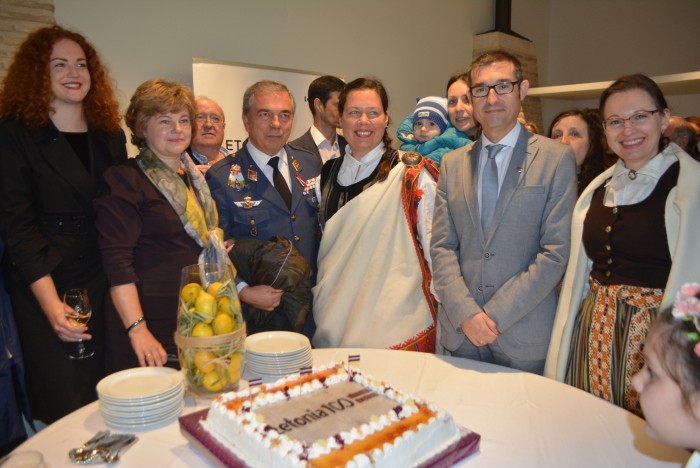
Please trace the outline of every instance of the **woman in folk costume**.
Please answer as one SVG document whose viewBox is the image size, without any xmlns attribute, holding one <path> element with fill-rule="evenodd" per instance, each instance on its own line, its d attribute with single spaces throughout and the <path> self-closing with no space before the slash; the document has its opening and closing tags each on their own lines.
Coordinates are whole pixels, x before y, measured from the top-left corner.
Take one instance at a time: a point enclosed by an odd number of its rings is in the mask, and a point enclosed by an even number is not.
<svg viewBox="0 0 700 468">
<path fill-rule="evenodd" d="M 621 77 L 603 92 L 600 99 L 600 111 L 609 147 L 619 156 L 618 162 L 594 179 L 582 193 L 574 208 L 570 257 L 563 283 L 545 368 L 545 375 L 561 380 L 641 415 L 638 393 L 633 389 L 631 377 L 643 367 L 642 351 L 648 329 L 660 309 L 671 305 L 675 293 L 683 283 L 700 277 L 700 251 L 697 247 L 697 235 L 700 230 L 700 187 L 700 164 L 674 144 L 662 147 L 663 133 L 668 124 L 670 112 L 662 92 L 654 81 L 640 74 Z"/>
<path fill-rule="evenodd" d="M 180 84 L 156 79 L 140 84 L 132 98 L 125 119 L 132 133 L 132 142 L 142 150 L 137 157 L 106 172 L 105 177 L 106 190 L 95 202 L 100 248 L 110 287 L 110 298 L 106 305 L 106 351 L 108 372 L 140 366 L 177 365 L 174 335 L 177 325 L 181 268 L 202 261 L 226 264 L 228 258 L 221 236 L 217 234 L 217 212 L 204 178 L 184 150 L 189 146 L 195 112 L 194 97 L 190 89 Z"/>
<path fill-rule="evenodd" d="M 382 83 L 375 79 L 359 78 L 348 84 L 340 96 L 341 125 L 348 144 L 344 157 L 328 161 L 322 168 L 320 190 L 320 218 L 323 234 L 318 260 L 318 279 L 314 289 L 313 310 L 317 328 L 313 341 L 315 347 L 360 347 L 402 349 L 429 352 L 435 352 L 436 299 L 432 288 L 429 249 L 437 172 L 436 164 L 415 153 L 400 153 L 393 149 L 387 131 L 388 117 L 388 96 Z"/>
</svg>

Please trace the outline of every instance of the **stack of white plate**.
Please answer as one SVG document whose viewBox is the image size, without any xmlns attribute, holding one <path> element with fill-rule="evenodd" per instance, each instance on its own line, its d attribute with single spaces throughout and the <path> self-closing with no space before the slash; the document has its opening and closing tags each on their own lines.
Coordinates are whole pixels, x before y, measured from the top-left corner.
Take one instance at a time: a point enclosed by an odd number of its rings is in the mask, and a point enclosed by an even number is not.
<svg viewBox="0 0 700 468">
<path fill-rule="evenodd" d="M 142 367 L 117 372 L 102 379 L 97 386 L 97 391 L 100 403 L 100 407 L 103 418 L 108 425 L 122 429 L 134 429 L 148 426 L 172 419 L 180 414 L 184 406 L 184 395 L 185 389 L 183 375 L 179 370 L 163 367 Z"/>
<path fill-rule="evenodd" d="M 311 346 L 308 338 L 301 334 L 283 331 L 260 332 L 249 336 L 245 339 L 246 357 L 246 365 L 248 370 L 266 379 L 278 378 L 297 372 L 301 369 L 312 365 L 312 359 Z"/>
</svg>

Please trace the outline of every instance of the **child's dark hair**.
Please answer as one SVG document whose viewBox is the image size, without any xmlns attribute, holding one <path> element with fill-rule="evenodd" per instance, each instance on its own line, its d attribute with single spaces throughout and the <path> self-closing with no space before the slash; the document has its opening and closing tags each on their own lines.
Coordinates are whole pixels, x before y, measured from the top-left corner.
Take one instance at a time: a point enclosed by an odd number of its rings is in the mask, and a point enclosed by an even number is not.
<svg viewBox="0 0 700 468">
<path fill-rule="evenodd" d="M 673 381 L 677 383 L 681 390 L 683 407 L 692 413 L 692 397 L 700 391 L 700 355 L 695 351 L 698 344 L 697 335 L 698 331 L 693 321 L 687 321 L 674 317 L 671 308 L 658 315 L 647 336 L 645 346 L 653 347 L 661 365 Z"/>
</svg>

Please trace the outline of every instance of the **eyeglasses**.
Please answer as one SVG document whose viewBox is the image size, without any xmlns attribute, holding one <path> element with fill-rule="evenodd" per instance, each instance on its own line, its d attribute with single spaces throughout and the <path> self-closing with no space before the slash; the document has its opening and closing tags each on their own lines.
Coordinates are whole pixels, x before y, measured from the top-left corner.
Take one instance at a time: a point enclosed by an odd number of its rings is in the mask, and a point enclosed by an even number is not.
<svg viewBox="0 0 700 468">
<path fill-rule="evenodd" d="M 613 117 L 603 120 L 603 125 L 605 129 L 609 131 L 614 130 L 620 130 L 624 128 L 625 121 L 629 121 L 632 127 L 634 127 L 643 125 L 648 122 L 652 115 L 661 111 L 657 109 L 652 111 L 641 111 L 634 114 L 627 118 Z"/>
<path fill-rule="evenodd" d="M 195 122 L 200 125 L 206 123 L 208 119 L 210 121 L 212 125 L 219 125 L 223 123 L 223 118 L 215 114 L 209 115 L 202 114 L 198 114 L 195 118 Z"/>
<path fill-rule="evenodd" d="M 495 91 L 497 95 L 503 95 L 512 93 L 516 84 L 520 84 L 520 81 L 506 81 L 504 82 L 500 82 L 494 85 L 490 86 L 485 85 L 472 87 L 470 91 L 471 95 L 476 98 L 486 97 L 490 92 L 491 88 Z"/>
</svg>

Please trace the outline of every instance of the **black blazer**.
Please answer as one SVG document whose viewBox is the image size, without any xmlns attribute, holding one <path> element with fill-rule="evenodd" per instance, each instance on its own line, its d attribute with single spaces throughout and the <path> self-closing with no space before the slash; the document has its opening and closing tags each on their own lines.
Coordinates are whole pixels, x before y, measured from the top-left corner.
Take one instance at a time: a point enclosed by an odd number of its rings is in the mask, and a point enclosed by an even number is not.
<svg viewBox="0 0 700 468">
<path fill-rule="evenodd" d="M 323 163 L 320 153 L 312 136 L 309 128 L 303 135 L 298 138 L 294 140 L 289 142 L 289 145 L 304 149 L 311 152 L 317 156 L 322 165 Z M 341 157 L 344 155 L 347 142 L 343 136 L 338 134 L 337 136 L 338 140 L 339 148 Z"/>
<path fill-rule="evenodd" d="M 6 239 L 6 248 L 14 270 L 27 285 L 51 272 L 59 292 L 62 276 L 84 276 L 89 269 L 91 275 L 100 264 L 92 203 L 101 185 L 103 172 L 109 167 L 127 159 L 124 133 L 120 131 L 114 134 L 91 128 L 88 133 L 92 171 L 88 172 L 68 142 L 50 121 L 47 126 L 36 129 L 28 129 L 21 123 L 8 116 L 0 120 L 0 226 Z"/>
<path fill-rule="evenodd" d="M 39 129 L 29 129 L 12 118 L 0 118 L 0 227 L 6 241 L 6 250 L 3 265 L 7 274 L 5 279 L 11 298 L 25 359 L 27 388 L 33 417 L 48 424 L 96 399 L 95 386 L 104 375 L 103 332 L 103 300 L 107 292 L 107 282 L 101 266 L 92 202 L 101 186 L 103 172 L 110 166 L 126 159 L 125 137 L 121 130 L 112 134 L 90 128 L 88 132 L 90 172 L 84 165 L 67 140 L 51 123 Z M 96 355 L 77 364 L 68 358 L 67 351 L 71 346 L 60 341 L 30 290 L 28 285 L 47 274 L 51 275 L 59 295 L 69 287 L 87 288 L 92 307 L 92 318 L 88 325 Z"/>
</svg>

